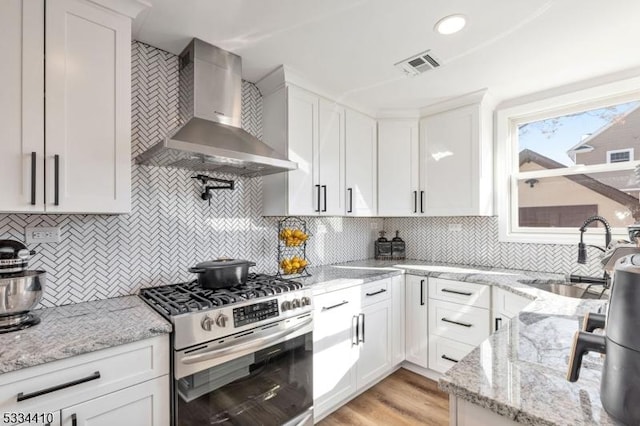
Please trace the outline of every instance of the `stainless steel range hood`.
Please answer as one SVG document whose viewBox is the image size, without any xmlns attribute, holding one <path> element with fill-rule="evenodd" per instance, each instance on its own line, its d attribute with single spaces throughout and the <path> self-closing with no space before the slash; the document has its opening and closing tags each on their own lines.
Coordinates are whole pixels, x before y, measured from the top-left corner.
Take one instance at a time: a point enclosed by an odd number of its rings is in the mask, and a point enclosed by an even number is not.
<svg viewBox="0 0 640 426">
<path fill-rule="evenodd" d="M 296 169 L 298 165 L 241 128 L 241 102 L 242 98 L 241 57 L 197 39 L 193 39 L 180 56 L 179 95 L 179 118 L 182 125 L 164 139 L 136 157 L 136 163 L 148 165 L 183 168 L 199 171 L 213 171 L 245 176 L 267 175 Z"/>
</svg>

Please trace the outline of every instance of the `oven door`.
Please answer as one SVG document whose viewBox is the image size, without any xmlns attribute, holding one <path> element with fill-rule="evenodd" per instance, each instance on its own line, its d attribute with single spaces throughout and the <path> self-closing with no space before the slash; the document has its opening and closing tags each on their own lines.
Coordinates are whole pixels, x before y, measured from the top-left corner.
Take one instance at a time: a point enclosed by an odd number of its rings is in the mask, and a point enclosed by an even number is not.
<svg viewBox="0 0 640 426">
<path fill-rule="evenodd" d="M 175 352 L 174 367 L 175 372 L 174 395 L 174 425 L 181 426 L 221 425 L 313 425 L 312 361 L 313 355 L 311 313 L 299 317 L 277 322 L 197 347 Z"/>
</svg>

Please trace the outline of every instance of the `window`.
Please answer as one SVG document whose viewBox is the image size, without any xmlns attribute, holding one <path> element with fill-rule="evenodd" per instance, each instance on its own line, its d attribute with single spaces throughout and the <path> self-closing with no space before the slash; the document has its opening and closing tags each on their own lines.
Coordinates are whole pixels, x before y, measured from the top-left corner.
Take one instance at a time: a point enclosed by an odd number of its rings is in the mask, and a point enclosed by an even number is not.
<svg viewBox="0 0 640 426">
<path fill-rule="evenodd" d="M 632 161 L 634 160 L 634 152 L 633 147 L 629 149 L 615 150 L 611 151 L 607 151 L 607 163 L 614 163 Z"/>
<path fill-rule="evenodd" d="M 640 220 L 640 160 L 633 155 L 640 146 L 640 93 L 635 89 L 620 93 L 600 87 L 497 111 L 498 173 L 496 177 L 501 241 L 576 243 L 579 228 L 587 217 L 597 214 L 606 217 L 620 238 L 625 236 L 627 226 Z M 640 79 L 633 84 L 626 87 L 640 87 Z M 591 231 L 590 238 L 599 233 Z"/>
</svg>

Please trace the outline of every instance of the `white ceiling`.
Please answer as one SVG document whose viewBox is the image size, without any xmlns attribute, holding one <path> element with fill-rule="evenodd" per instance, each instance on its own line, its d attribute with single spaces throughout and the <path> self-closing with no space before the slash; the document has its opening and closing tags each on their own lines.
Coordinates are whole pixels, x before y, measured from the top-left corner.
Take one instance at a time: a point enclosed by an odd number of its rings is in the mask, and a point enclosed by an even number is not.
<svg viewBox="0 0 640 426">
<path fill-rule="evenodd" d="M 503 100 L 599 76 L 640 66 L 640 1 L 635 0 L 237 0 L 151 0 L 153 7 L 142 13 L 134 23 L 134 38 L 178 55 L 193 36 L 243 56 L 243 78 L 255 82 L 281 64 L 285 64 L 319 87 L 347 102 L 375 110 L 421 107 L 487 87 L 495 100 Z M 442 67 L 416 77 L 406 77 L 392 64 L 430 48 L 443 63 Z M 436 21 L 452 12 L 467 15 L 468 25 L 459 33 L 447 36 L 437 34 L 432 30 Z"/>
</svg>

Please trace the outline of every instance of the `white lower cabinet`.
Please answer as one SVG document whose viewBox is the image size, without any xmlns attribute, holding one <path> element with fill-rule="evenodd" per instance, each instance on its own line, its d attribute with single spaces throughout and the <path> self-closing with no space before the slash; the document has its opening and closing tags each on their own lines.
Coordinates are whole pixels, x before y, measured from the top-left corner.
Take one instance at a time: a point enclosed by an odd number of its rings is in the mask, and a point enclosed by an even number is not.
<svg viewBox="0 0 640 426">
<path fill-rule="evenodd" d="M 393 366 L 392 359 L 392 324 L 394 316 L 392 290 L 393 280 L 385 279 L 316 296 L 314 302 L 314 378 L 314 404 L 315 416 L 317 420 L 322 418 L 390 372 Z"/>
<path fill-rule="evenodd" d="M 493 319 L 492 326 L 492 331 L 496 331 L 500 328 L 507 322 L 519 314 L 519 312 L 532 302 L 532 300 L 522 296 L 517 295 L 494 286 L 492 297 L 492 315 Z"/>
<path fill-rule="evenodd" d="M 67 408 L 61 411 L 62 426 L 102 426 L 123 425 L 152 426 L 169 424 L 169 380 L 167 375 L 152 380 Z"/>
<path fill-rule="evenodd" d="M 405 359 L 405 296 L 406 292 L 405 283 L 405 277 L 401 275 L 391 278 L 392 315 L 391 324 L 392 322 L 391 333 L 392 346 L 391 355 L 391 361 L 393 366 L 401 364 Z"/>
<path fill-rule="evenodd" d="M 429 340 L 428 315 L 427 292 L 428 278 L 423 276 L 405 275 L 405 292 L 405 357 L 407 361 L 424 368 L 428 368 L 428 344 Z"/>
<path fill-rule="evenodd" d="M 444 373 L 447 371 L 474 349 L 474 346 L 462 343 L 443 337 L 437 337 L 430 342 L 429 353 L 429 368 L 440 373 Z"/>
<path fill-rule="evenodd" d="M 52 418 L 46 419 L 42 424 L 70 426 L 85 425 L 131 425 L 168 426 L 170 418 L 169 375 L 169 335 L 164 335 L 143 340 L 3 374 L 0 384 L 0 413 L 52 413 Z"/>
</svg>

